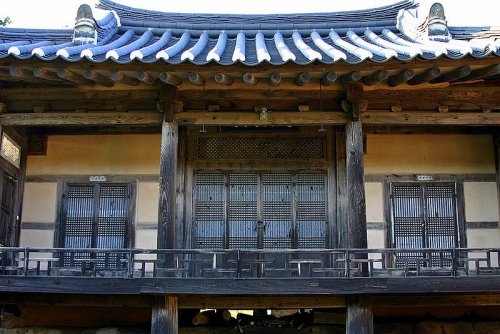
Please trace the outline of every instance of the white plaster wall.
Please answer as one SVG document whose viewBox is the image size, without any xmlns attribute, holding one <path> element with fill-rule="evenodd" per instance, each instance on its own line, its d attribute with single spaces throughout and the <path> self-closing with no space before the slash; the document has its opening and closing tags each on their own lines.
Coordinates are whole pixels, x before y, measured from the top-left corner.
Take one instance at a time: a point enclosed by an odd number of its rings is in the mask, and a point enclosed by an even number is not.
<svg viewBox="0 0 500 334">
<path fill-rule="evenodd" d="M 20 247 L 48 248 L 53 247 L 54 237 L 54 230 L 42 230 L 28 229 L 24 229 L 21 234 L 20 239 Z"/>
<path fill-rule="evenodd" d="M 155 229 L 137 229 L 135 235 L 136 236 L 135 243 L 135 247 L 138 248 L 148 248 L 155 249 L 157 244 L 157 230 Z"/>
<path fill-rule="evenodd" d="M 22 222 L 43 223 L 54 223 L 56 218 L 57 190 L 57 183 L 53 182 L 47 183 L 42 183 L 26 182 L 24 186 L 23 206 L 22 213 Z"/>
<path fill-rule="evenodd" d="M 31 175 L 100 175 L 113 174 L 117 175 L 130 174 L 159 174 L 160 134 L 142 134 L 140 135 L 81 135 L 77 136 L 65 135 L 48 136 L 47 154 L 43 156 L 28 156 L 26 174 Z"/>
<path fill-rule="evenodd" d="M 137 199 L 137 208 L 136 223 L 144 223 L 157 224 L 158 216 L 158 206 L 159 186 L 159 182 L 141 182 L 138 184 Z"/>
<path fill-rule="evenodd" d="M 383 209 L 383 184 L 380 182 L 366 182 L 365 185 L 366 211 L 367 222 L 384 222 Z"/>
<path fill-rule="evenodd" d="M 382 229 L 369 229 L 367 233 L 368 241 L 368 248 L 374 249 L 379 248 L 385 248 L 385 237 L 384 230 Z"/>
<path fill-rule="evenodd" d="M 365 174 L 386 174 L 399 173 L 404 174 L 427 173 L 495 173 L 494 152 L 492 135 L 445 134 L 368 134 L 367 141 L 367 153 L 365 157 Z"/>
<path fill-rule="evenodd" d="M 464 182 L 465 215 L 467 222 L 498 222 L 498 210 L 497 187 L 495 182 Z"/>
</svg>

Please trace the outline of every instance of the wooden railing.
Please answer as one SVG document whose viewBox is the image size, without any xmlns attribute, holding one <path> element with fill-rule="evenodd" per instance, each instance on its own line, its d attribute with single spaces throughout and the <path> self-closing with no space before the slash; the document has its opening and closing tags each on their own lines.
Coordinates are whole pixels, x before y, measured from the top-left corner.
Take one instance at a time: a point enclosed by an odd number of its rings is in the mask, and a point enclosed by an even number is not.
<svg viewBox="0 0 500 334">
<path fill-rule="evenodd" d="M 0 251 L 0 275 L 23 276 L 43 276 L 62 277 L 69 276 L 119 278 L 137 278 L 162 277 L 200 279 L 212 278 L 225 279 L 266 278 L 341 278 L 374 277 L 448 276 L 467 276 L 500 275 L 500 248 L 413 249 L 282 249 L 278 250 L 246 249 L 235 250 L 231 249 L 202 250 L 198 249 L 169 250 L 147 249 L 76 249 L 54 248 L 22 248 L 2 247 Z"/>
</svg>

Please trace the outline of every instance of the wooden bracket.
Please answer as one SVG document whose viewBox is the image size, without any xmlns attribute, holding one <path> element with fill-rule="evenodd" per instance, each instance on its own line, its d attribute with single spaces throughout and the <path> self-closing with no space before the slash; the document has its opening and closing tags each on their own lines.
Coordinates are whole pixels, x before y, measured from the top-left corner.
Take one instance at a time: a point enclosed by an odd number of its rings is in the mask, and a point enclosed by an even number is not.
<svg viewBox="0 0 500 334">
<path fill-rule="evenodd" d="M 360 114 L 366 111 L 367 109 L 368 103 L 367 105 L 367 100 L 362 99 L 360 100 L 356 100 L 352 102 L 351 101 L 343 100 L 342 103 L 342 109 L 346 112 L 351 114 L 351 117 L 353 121 L 358 121 L 360 117 Z"/>
</svg>

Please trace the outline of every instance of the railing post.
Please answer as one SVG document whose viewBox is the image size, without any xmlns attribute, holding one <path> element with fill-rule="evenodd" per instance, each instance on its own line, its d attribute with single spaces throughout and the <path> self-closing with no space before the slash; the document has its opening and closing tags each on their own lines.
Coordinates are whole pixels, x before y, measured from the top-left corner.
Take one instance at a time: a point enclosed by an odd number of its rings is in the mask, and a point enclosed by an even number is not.
<svg viewBox="0 0 500 334">
<path fill-rule="evenodd" d="M 27 276 L 28 274 L 29 256 L 29 249 L 27 246 L 24 250 L 24 276 Z"/>
<path fill-rule="evenodd" d="M 133 278 L 134 260 L 134 255 L 132 250 L 131 248 L 128 252 L 128 256 L 127 271 L 127 275 L 129 278 Z"/>
</svg>

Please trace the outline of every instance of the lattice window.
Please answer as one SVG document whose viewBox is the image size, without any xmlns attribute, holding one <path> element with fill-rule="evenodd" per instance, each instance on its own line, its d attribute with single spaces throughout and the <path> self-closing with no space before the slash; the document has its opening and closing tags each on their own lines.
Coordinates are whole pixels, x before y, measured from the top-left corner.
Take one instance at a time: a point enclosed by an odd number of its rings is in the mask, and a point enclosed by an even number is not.
<svg viewBox="0 0 500 334">
<path fill-rule="evenodd" d="M 194 242 L 196 248 L 297 248 L 324 248 L 326 244 L 326 176 L 322 173 L 260 173 L 203 172 L 195 174 L 194 197 Z"/>
<path fill-rule="evenodd" d="M 325 148 L 324 137 L 238 137 L 198 137 L 197 158 L 201 160 L 239 160 L 243 159 L 250 160 L 259 160 L 276 159 L 280 160 L 301 159 L 325 159 Z"/>
<path fill-rule="evenodd" d="M 65 202 L 63 216 L 63 225 L 62 242 L 64 248 L 108 248 L 117 249 L 129 247 L 130 218 L 129 212 L 131 185 L 125 184 L 69 184 L 64 198 Z M 82 252 L 70 257 L 69 253 L 64 255 L 64 265 L 70 266 L 75 258 L 103 258 L 102 263 L 98 261 L 98 266 L 116 266 L 120 265 L 118 257 L 114 256 L 104 259 L 102 254 L 92 254 L 88 252 Z"/>
<path fill-rule="evenodd" d="M 458 228 L 455 183 L 394 183 L 391 185 L 392 225 L 393 247 L 398 248 L 453 248 L 458 246 Z M 428 266 L 451 264 L 451 253 L 445 254 L 444 262 L 434 253 L 427 254 L 423 253 L 400 253 L 397 258 L 400 265 L 407 263 L 416 266 L 417 260 L 411 262 L 411 258 L 419 258 L 430 257 L 428 262 L 421 262 Z"/>
</svg>

